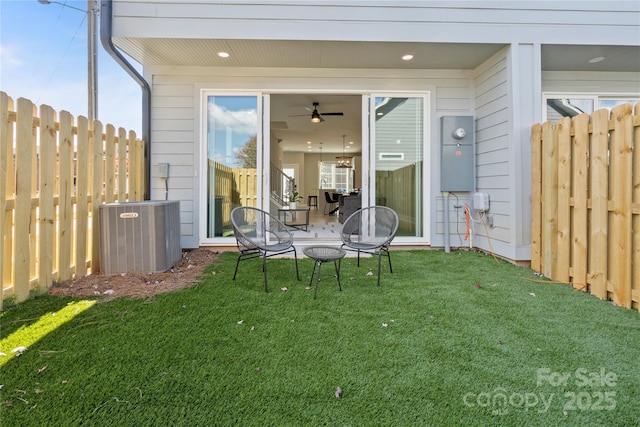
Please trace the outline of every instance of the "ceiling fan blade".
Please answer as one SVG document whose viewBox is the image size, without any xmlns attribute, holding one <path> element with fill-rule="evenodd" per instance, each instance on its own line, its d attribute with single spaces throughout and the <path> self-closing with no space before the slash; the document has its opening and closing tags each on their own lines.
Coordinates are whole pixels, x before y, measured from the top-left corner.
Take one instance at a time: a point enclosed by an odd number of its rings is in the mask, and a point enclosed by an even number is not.
<svg viewBox="0 0 640 427">
<path fill-rule="evenodd" d="M 329 113 L 320 113 L 321 117 L 322 115 L 327 116 L 342 116 L 345 114 L 342 112 L 333 112 Z"/>
</svg>

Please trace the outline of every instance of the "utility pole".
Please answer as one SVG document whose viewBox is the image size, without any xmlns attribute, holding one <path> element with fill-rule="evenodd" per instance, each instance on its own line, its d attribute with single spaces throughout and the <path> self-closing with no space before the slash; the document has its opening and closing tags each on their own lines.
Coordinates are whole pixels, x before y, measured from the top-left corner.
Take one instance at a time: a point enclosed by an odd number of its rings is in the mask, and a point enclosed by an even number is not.
<svg viewBox="0 0 640 427">
<path fill-rule="evenodd" d="M 98 64 L 97 39 L 97 21 L 96 17 L 98 10 L 97 0 L 87 0 L 88 5 L 87 18 L 87 55 L 88 61 L 87 68 L 88 72 L 87 76 L 88 88 L 88 119 L 90 123 L 94 120 L 98 118 L 98 91 L 97 68 Z"/>
</svg>

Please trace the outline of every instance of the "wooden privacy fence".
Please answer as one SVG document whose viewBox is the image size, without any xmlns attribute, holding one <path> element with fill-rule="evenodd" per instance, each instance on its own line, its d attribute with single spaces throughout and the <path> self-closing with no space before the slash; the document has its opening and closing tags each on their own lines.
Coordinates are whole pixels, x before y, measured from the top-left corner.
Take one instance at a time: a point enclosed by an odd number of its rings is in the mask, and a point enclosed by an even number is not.
<svg viewBox="0 0 640 427">
<path fill-rule="evenodd" d="M 142 200 L 144 180 L 144 145 L 133 132 L 96 121 L 90 123 L 83 115 L 75 118 L 65 110 L 57 114 L 51 107 L 43 105 L 38 110 L 30 100 L 19 98 L 15 110 L 13 101 L 6 93 L 0 91 L 0 229 L 4 233 L 0 243 L 0 310 L 7 301 L 21 302 L 33 294 L 43 294 L 53 283 L 99 271 L 99 241 L 98 208 L 101 203 L 136 201 Z"/>
<path fill-rule="evenodd" d="M 640 103 L 637 103 L 634 115 L 631 104 L 620 105 L 611 111 L 599 110 L 590 115 L 585 114 L 532 126 L 532 268 L 553 280 L 572 284 L 575 288 L 587 291 L 602 299 L 608 299 L 623 307 L 640 309 L 640 151 Z"/>
</svg>

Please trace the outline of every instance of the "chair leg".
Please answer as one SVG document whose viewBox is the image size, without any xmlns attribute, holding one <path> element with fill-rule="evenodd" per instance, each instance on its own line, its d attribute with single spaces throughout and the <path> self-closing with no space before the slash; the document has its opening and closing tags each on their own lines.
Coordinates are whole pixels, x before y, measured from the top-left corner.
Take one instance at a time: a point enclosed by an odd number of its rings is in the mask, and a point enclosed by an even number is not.
<svg viewBox="0 0 640 427">
<path fill-rule="evenodd" d="M 318 267 L 318 271 L 316 281 L 316 285 L 314 293 L 314 299 L 318 298 L 317 297 L 317 292 L 320 279 L 321 269 L 322 262 L 321 261 L 317 261 Z"/>
<path fill-rule="evenodd" d="M 298 261 L 297 257 L 297 253 L 294 247 L 294 254 L 296 270 L 296 276 L 298 281 L 301 280 L 299 274 Z"/>
<path fill-rule="evenodd" d="M 241 259 L 241 255 L 239 256 L 238 256 L 234 273 L 233 280 L 237 279 L 236 278 L 237 273 L 239 265 Z"/>
<path fill-rule="evenodd" d="M 314 261 L 314 265 L 311 278 L 310 279 L 309 286 L 311 287 L 313 283 L 313 280 L 315 276 L 316 266 L 317 266 L 317 262 Z"/>
<path fill-rule="evenodd" d="M 381 249 L 378 253 L 379 257 L 378 262 L 378 287 L 380 286 L 380 282 L 381 266 L 381 261 L 382 251 Z"/>
<path fill-rule="evenodd" d="M 392 266 L 390 253 L 388 249 L 385 249 L 386 256 L 388 257 L 390 272 L 393 273 L 393 271 Z"/>
<path fill-rule="evenodd" d="M 339 285 L 339 290 L 341 291 L 340 272 L 341 260 L 334 260 L 334 265 L 336 273 L 336 277 Z"/>
<path fill-rule="evenodd" d="M 268 293 L 267 277 L 266 262 L 266 255 L 263 255 L 263 266 L 264 282 L 265 292 Z"/>
</svg>

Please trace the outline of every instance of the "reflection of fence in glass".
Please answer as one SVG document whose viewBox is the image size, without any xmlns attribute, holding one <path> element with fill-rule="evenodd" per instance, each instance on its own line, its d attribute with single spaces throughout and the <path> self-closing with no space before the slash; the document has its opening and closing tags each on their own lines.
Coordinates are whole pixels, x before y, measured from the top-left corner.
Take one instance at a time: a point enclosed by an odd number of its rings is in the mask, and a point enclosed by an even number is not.
<svg viewBox="0 0 640 427">
<path fill-rule="evenodd" d="M 23 301 L 32 293 L 43 293 L 55 282 L 99 271 L 99 248 L 98 205 L 105 202 L 142 200 L 143 195 L 143 142 L 137 139 L 135 133 L 96 121 L 91 124 L 82 116 L 75 118 L 68 112 L 57 113 L 49 106 L 41 106 L 37 116 L 34 112 L 34 105 L 27 99 L 18 99 L 16 109 L 12 99 L 0 91 L 0 168 L 3 172 L 0 176 L 0 207 L 0 228 L 5 239 L 0 239 L 0 309 L 4 300 Z M 118 166 L 118 159 L 125 159 L 125 167 Z"/>
<path fill-rule="evenodd" d="M 208 164 L 208 177 L 213 179 L 213 186 L 209 185 L 208 196 L 208 223 L 207 237 L 220 237 L 232 233 L 231 212 L 236 206 L 257 206 L 257 168 L 232 168 L 209 159 Z"/>
</svg>

